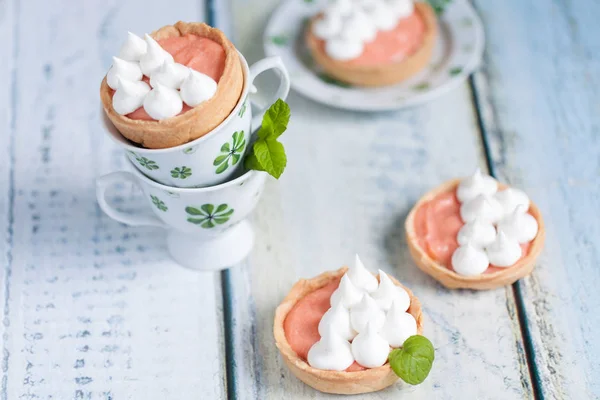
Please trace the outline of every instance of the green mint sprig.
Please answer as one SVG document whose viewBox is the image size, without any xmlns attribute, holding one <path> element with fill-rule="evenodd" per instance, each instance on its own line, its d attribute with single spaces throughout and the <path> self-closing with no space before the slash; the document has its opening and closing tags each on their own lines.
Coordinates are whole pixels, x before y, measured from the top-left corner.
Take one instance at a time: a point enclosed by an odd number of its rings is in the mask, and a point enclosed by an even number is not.
<svg viewBox="0 0 600 400">
<path fill-rule="evenodd" d="M 432 344 L 426 337 L 419 335 L 415 335 L 410 337 L 404 342 L 402 347 L 391 351 L 389 357 L 390 366 L 395 373 L 404 381 L 412 385 L 416 385 L 422 383 L 428 376 L 434 360 L 434 348 Z"/>
<path fill-rule="evenodd" d="M 287 160 L 284 147 L 277 139 L 287 128 L 290 116 L 290 109 L 285 101 L 278 99 L 275 103 L 270 106 L 263 117 L 262 124 L 257 133 L 257 138 L 245 159 L 244 164 L 247 169 L 257 170 L 266 172 L 277 179 L 281 176 L 286 166 Z"/>
</svg>

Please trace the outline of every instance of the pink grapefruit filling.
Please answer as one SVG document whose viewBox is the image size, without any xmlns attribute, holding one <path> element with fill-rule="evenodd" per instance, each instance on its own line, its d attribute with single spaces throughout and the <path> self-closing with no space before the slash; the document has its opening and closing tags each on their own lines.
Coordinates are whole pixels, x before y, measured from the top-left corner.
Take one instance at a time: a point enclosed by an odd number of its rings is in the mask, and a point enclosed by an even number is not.
<svg viewBox="0 0 600 400">
<path fill-rule="evenodd" d="M 464 224 L 460 216 L 460 203 L 456 196 L 454 187 L 450 190 L 439 194 L 431 200 L 423 204 L 417 209 L 414 221 L 417 238 L 419 246 L 426 251 L 431 258 L 448 269 L 452 269 L 451 262 L 452 253 L 458 248 L 457 235 L 459 230 Z M 526 243 L 521 245 L 523 255 L 521 258 L 525 257 L 529 252 L 531 243 Z M 488 273 L 506 269 L 496 267 L 490 265 L 484 273 Z"/>
</svg>

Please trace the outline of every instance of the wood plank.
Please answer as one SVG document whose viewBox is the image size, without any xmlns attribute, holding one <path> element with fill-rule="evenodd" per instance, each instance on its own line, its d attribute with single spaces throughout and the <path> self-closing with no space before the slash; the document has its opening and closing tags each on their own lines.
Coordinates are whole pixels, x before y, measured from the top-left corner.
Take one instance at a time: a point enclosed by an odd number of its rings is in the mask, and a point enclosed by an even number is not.
<svg viewBox="0 0 600 400">
<path fill-rule="evenodd" d="M 7 286 L 9 290 L 4 336 L 5 355 L 3 399 L 140 399 L 193 398 L 216 399 L 225 397 L 220 280 L 219 275 L 201 274 L 178 267 L 166 254 L 163 231 L 144 228 L 129 228 L 112 221 L 99 210 L 95 198 L 95 177 L 124 167 L 123 155 L 104 134 L 100 122 L 99 83 L 128 30 L 141 34 L 177 20 L 183 16 L 203 18 L 203 3 L 177 0 L 151 5 L 142 0 L 112 1 L 91 0 L 78 2 L 66 1 L 50 4 L 28 1 L 19 1 L 20 15 L 10 22 L 17 30 L 16 88 L 17 94 L 14 140 L 15 152 L 15 202 L 9 213 L 14 217 L 13 260 L 7 267 L 12 270 Z M 149 212 L 137 190 L 121 185 L 110 194 L 110 200 L 123 208 L 138 212 Z M 10 167 L 9 158 L 2 157 L 3 168 Z"/>
<path fill-rule="evenodd" d="M 448 291 L 420 272 L 410 259 L 403 233 L 403 222 L 411 206 L 428 189 L 454 176 L 468 174 L 477 165 L 486 166 L 468 86 L 464 85 L 457 90 L 422 108 L 393 113 L 367 114 L 347 112 L 325 107 L 293 94 L 289 100 L 293 115 L 289 130 L 283 137 L 288 154 L 288 169 L 278 182 L 270 180 L 255 216 L 258 242 L 248 265 L 232 269 L 227 276 L 231 294 L 233 378 L 233 385 L 239 398 L 281 399 L 293 393 L 294 398 L 330 398 L 300 383 L 285 367 L 273 343 L 272 330 L 274 310 L 296 280 L 351 262 L 357 251 L 372 269 L 381 268 L 396 276 L 414 290 L 425 306 L 426 324 L 425 333 L 435 344 L 437 351 L 434 369 L 429 379 L 419 387 L 398 384 L 387 390 L 358 398 L 372 399 L 399 396 L 406 399 L 439 398 L 533 398 L 511 288 L 486 292 Z M 267 17 L 278 1 L 240 1 L 233 2 L 238 47 L 252 61 L 261 57 L 260 36 Z"/>
<path fill-rule="evenodd" d="M 540 207 L 547 225 L 547 243 L 534 274 L 520 283 L 520 294 L 523 298 L 536 368 L 535 375 L 538 387 L 545 398 L 591 399 L 600 397 L 600 347 L 595 339 L 600 328 L 600 295 L 597 289 L 600 260 L 600 229 L 598 225 L 600 202 L 600 81 L 598 73 L 600 62 L 600 33 L 598 26 L 600 3 L 593 1 L 517 1 L 493 2 L 476 0 L 486 25 L 488 44 L 485 67 L 476 80 L 486 134 L 495 171 L 499 178 L 527 190 Z"/>
</svg>

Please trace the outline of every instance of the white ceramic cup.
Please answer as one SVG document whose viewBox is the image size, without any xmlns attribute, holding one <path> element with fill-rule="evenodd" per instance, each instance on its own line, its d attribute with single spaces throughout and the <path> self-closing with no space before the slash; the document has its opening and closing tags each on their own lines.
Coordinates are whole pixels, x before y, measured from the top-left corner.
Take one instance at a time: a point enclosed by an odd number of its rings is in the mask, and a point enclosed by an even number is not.
<svg viewBox="0 0 600 400">
<path fill-rule="evenodd" d="M 191 142 L 171 148 L 159 149 L 148 149 L 137 146 L 121 135 L 104 113 L 104 123 L 111 138 L 126 151 L 126 155 L 136 168 L 151 179 L 168 186 L 190 188 L 211 186 L 224 182 L 237 175 L 243 167 L 244 156 L 251 141 L 251 129 L 260 127 L 265 110 L 279 98 L 286 100 L 290 87 L 290 80 L 287 70 L 279 57 L 271 57 L 260 60 L 249 67 L 243 55 L 238 52 L 244 76 L 244 85 L 239 102 L 228 117 L 209 133 Z M 277 70 L 280 81 L 279 87 L 265 107 L 259 109 L 252 118 L 252 108 L 248 102 L 249 92 L 255 92 L 253 83 L 256 77 L 269 69 Z"/>
<path fill-rule="evenodd" d="M 96 193 L 98 202 L 102 210 L 110 217 L 115 220 L 131 226 L 158 226 L 167 230 L 167 243 L 170 254 L 180 265 L 197 270 L 217 270 L 229 267 L 243 260 L 250 252 L 254 243 L 254 235 L 251 225 L 246 219 L 256 206 L 264 187 L 267 173 L 251 170 L 223 184 L 202 188 L 173 188 L 158 183 L 141 174 L 137 168 L 131 168 L 132 172 L 122 171 L 110 173 L 97 179 L 96 184 Z M 113 184 L 131 182 L 142 191 L 153 213 L 145 215 L 134 215 L 116 209 L 106 201 L 106 190 Z"/>
</svg>

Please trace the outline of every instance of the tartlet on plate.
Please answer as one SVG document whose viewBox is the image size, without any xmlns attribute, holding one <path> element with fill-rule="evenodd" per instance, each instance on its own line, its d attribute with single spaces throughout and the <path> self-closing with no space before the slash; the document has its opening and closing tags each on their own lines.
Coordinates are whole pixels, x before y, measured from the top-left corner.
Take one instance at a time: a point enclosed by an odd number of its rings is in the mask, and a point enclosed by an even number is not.
<svg viewBox="0 0 600 400">
<path fill-rule="evenodd" d="M 390 366 L 389 362 L 380 367 L 351 372 L 323 370 L 312 367 L 293 350 L 287 339 L 284 327 L 285 320 L 289 312 L 300 299 L 342 277 L 349 268 L 343 267 L 337 270 L 325 272 L 311 279 L 301 279 L 295 284 L 276 310 L 275 314 L 273 331 L 276 345 L 280 352 L 286 365 L 296 377 L 308 385 L 322 392 L 340 394 L 354 394 L 367 393 L 381 390 L 393 384 L 399 379 Z M 407 312 L 415 318 L 417 325 L 417 333 L 422 335 L 423 327 L 423 316 L 420 303 L 410 290 L 391 276 L 393 283 L 405 289 L 410 298 L 410 306 Z"/>
<path fill-rule="evenodd" d="M 461 180 L 453 179 L 428 192 L 414 205 L 407 218 L 405 224 L 406 238 L 411 256 L 419 268 L 448 288 L 453 289 L 463 288 L 481 290 L 487 290 L 509 285 L 530 274 L 543 247 L 545 239 L 545 229 L 543 219 L 537 206 L 531 201 L 528 212 L 536 219 L 538 225 L 538 233 L 531 243 L 528 253 L 513 265 L 496 271 L 474 276 L 464 276 L 441 264 L 435 260 L 420 246 L 415 226 L 415 218 L 417 211 L 420 207 L 440 194 L 456 190 Z M 507 189 L 507 185 L 498 182 L 498 189 Z"/>
</svg>

